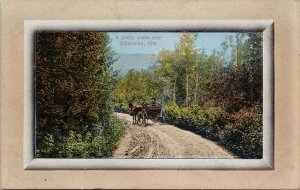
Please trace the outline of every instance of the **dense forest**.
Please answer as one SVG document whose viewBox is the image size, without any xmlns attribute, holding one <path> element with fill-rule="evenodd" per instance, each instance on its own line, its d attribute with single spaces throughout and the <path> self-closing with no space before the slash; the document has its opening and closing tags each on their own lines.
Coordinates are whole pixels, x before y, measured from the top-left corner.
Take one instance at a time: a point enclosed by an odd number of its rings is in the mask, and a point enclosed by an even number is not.
<svg viewBox="0 0 300 190">
<path fill-rule="evenodd" d="M 114 117 L 113 113 L 113 105 L 110 97 L 116 80 L 116 73 L 113 72 L 112 65 L 115 60 L 114 55 L 109 45 L 109 37 L 107 33 L 95 32 L 37 32 L 35 35 L 36 42 L 35 43 L 35 71 L 36 113 L 35 156 L 39 158 L 89 158 L 110 157 L 117 144 L 123 132 L 123 127 L 121 122 Z"/>
<path fill-rule="evenodd" d="M 197 34 L 191 33 L 182 33 L 173 51 L 163 49 L 153 56 L 156 62 L 154 65 L 147 70 L 130 70 L 126 76 L 119 77 L 113 92 L 113 101 L 116 109 L 128 110 L 128 102 L 134 102 L 138 104 L 143 104 L 153 98 L 164 105 L 168 122 L 178 127 L 189 130 L 215 141 L 233 152 L 241 158 L 262 158 L 262 103 L 263 99 L 262 90 L 263 85 L 262 78 L 263 61 L 262 48 L 262 33 L 256 32 L 246 32 L 233 35 L 228 35 L 225 40 L 221 43 L 222 50 L 216 51 L 209 55 L 205 51 L 205 49 L 196 47 L 195 43 L 197 38 Z"/>
</svg>

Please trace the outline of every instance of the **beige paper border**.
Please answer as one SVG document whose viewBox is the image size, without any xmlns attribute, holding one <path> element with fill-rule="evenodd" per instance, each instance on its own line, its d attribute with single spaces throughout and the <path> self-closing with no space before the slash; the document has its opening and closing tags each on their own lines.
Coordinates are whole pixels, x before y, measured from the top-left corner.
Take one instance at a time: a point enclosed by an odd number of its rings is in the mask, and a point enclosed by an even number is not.
<svg viewBox="0 0 300 190">
<path fill-rule="evenodd" d="M 184 1 L 174 0 L 170 1 L 164 0 L 159 1 L 153 0 L 114 0 L 110 1 L 98 0 L 5 0 L 2 5 L 1 46 L 1 142 L 1 176 L 2 188 L 8 188 L 12 189 L 19 188 L 25 189 L 34 188 L 78 188 L 82 189 L 93 188 L 156 188 L 180 189 L 185 188 L 209 189 L 213 188 L 220 189 L 246 188 L 263 189 L 299 189 L 299 124 L 297 107 L 299 107 L 299 101 L 296 96 L 298 91 L 298 75 L 299 67 L 297 63 L 299 50 L 297 46 L 299 37 L 299 1 L 272 1 L 266 0 L 256 1 L 244 0 L 204 1 L 192 0 Z M 204 19 L 269 19 L 274 20 L 275 30 L 275 170 L 261 170 L 213 170 L 94 170 L 90 171 L 80 170 L 24 171 L 23 166 L 23 139 L 24 103 L 23 99 L 24 89 L 24 20 L 49 20 L 66 20 L 121 19 L 148 19 L 152 20 L 165 19 L 174 20 L 187 19 L 191 20 Z"/>
</svg>

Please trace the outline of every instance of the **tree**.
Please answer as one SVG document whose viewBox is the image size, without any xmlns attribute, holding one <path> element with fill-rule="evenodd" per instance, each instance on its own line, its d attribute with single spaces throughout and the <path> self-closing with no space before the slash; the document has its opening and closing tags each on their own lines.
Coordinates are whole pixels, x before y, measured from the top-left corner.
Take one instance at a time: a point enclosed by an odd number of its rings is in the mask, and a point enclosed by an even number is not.
<svg viewBox="0 0 300 190">
<path fill-rule="evenodd" d="M 208 99 L 209 91 L 210 91 L 209 86 L 212 79 L 214 77 L 218 70 L 220 70 L 223 66 L 221 61 L 214 55 L 207 56 L 204 51 L 200 52 L 199 51 L 198 60 L 199 58 L 197 70 L 197 74 L 199 78 L 198 81 L 199 81 L 198 88 L 195 88 L 195 93 L 197 93 L 197 95 L 195 101 L 197 104 L 201 105 Z"/>
<path fill-rule="evenodd" d="M 188 106 L 192 101 L 202 104 L 206 97 L 208 85 L 208 81 L 211 76 L 216 69 L 220 66 L 220 61 L 213 56 L 207 56 L 204 49 L 196 49 L 195 43 L 197 38 L 196 34 L 186 33 L 181 34 L 173 52 L 165 50 L 162 50 L 156 54 L 156 59 L 159 64 L 155 71 L 156 75 L 162 85 L 166 89 L 172 92 L 172 100 L 176 101 L 180 105 L 184 105 Z M 169 97 L 171 93 L 167 93 Z"/>
<path fill-rule="evenodd" d="M 94 123 L 102 122 L 106 120 L 112 112 L 111 107 L 110 96 L 114 82 L 114 76 L 111 66 L 114 61 L 113 55 L 109 46 L 109 38 L 106 33 L 94 32 L 37 32 L 35 36 L 36 40 L 36 101 L 37 127 L 37 146 L 41 145 L 42 138 L 48 133 L 53 135 L 54 138 L 62 139 L 67 135 L 69 130 L 80 131 L 83 135 Z"/>
<path fill-rule="evenodd" d="M 161 98 L 162 91 L 160 83 L 154 78 L 152 78 L 152 74 L 148 71 L 144 71 L 130 70 L 127 75 L 121 78 L 118 82 L 114 90 L 113 97 L 116 103 L 126 105 L 130 102 L 138 103 L 141 104 L 148 101 L 153 98 L 157 98 L 155 99 Z"/>
<path fill-rule="evenodd" d="M 185 84 L 185 96 L 184 94 L 185 100 L 185 105 L 189 105 L 190 101 L 190 79 L 194 73 L 192 71 L 196 68 L 197 51 L 195 47 L 195 43 L 197 36 L 196 34 L 188 33 L 181 33 L 179 41 L 176 45 L 175 52 L 175 57 L 176 63 L 175 61 L 176 66 L 175 67 L 177 71 L 182 71 L 178 73 L 182 74 L 183 80 L 182 82 L 186 83 Z"/>
<path fill-rule="evenodd" d="M 239 110 L 244 107 L 250 107 L 254 105 L 258 105 L 262 103 L 262 34 L 257 32 L 251 33 L 236 34 L 237 44 L 232 47 L 232 57 L 231 61 L 228 65 L 224 65 L 222 69 L 217 72 L 215 76 L 213 76 L 210 82 L 210 99 L 214 101 L 217 105 L 225 109 L 230 112 L 240 111 Z"/>
<path fill-rule="evenodd" d="M 158 68 L 154 68 L 154 76 L 159 80 L 161 85 L 163 89 L 163 95 L 169 99 L 176 100 L 176 92 L 177 78 L 177 74 L 174 63 L 174 53 L 163 49 L 155 55 L 155 60 L 159 63 Z"/>
<path fill-rule="evenodd" d="M 244 45 L 246 43 L 244 43 L 246 35 L 248 34 L 244 33 L 237 33 L 236 32 L 235 37 L 236 44 L 232 51 L 233 55 L 232 57 L 233 63 L 234 66 L 237 67 L 242 64 L 243 64 L 244 59 L 242 58 L 244 51 L 243 53 Z"/>
<path fill-rule="evenodd" d="M 247 69 L 249 73 L 249 81 L 250 85 L 249 87 L 250 89 L 249 98 L 251 102 L 255 102 L 262 103 L 262 99 L 263 79 L 263 49 L 262 45 L 263 41 L 262 37 L 262 33 L 254 32 L 250 33 L 248 33 L 248 37 L 249 37 L 246 42 L 244 57 L 246 60 L 248 64 L 247 65 Z"/>
</svg>

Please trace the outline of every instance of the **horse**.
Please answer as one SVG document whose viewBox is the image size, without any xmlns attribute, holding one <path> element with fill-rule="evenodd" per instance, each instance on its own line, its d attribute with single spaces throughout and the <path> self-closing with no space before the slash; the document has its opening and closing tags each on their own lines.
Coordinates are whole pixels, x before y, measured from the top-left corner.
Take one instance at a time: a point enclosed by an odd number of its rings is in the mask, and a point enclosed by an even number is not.
<svg viewBox="0 0 300 190">
<path fill-rule="evenodd" d="M 129 108 L 131 109 L 133 118 L 133 125 L 136 124 L 137 124 L 137 117 L 138 113 L 139 113 L 143 110 L 143 106 L 141 105 L 134 105 L 133 103 L 129 103 Z"/>
</svg>

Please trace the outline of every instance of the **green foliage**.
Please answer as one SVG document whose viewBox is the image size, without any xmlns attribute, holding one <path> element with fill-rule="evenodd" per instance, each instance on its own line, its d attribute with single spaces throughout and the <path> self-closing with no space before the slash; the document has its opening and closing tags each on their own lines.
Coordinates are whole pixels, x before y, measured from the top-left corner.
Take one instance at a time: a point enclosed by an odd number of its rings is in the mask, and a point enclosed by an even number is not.
<svg viewBox="0 0 300 190">
<path fill-rule="evenodd" d="M 43 143 L 41 147 L 38 151 L 37 157 L 48 158 L 96 158 L 111 157 L 112 153 L 117 147 L 119 141 L 124 133 L 124 128 L 122 123 L 116 118 L 112 117 L 109 124 L 101 128 L 103 129 L 100 134 L 92 135 L 89 131 L 84 135 L 78 132 L 71 130 L 69 132 L 62 140 L 58 138 L 54 139 L 54 135 L 48 135 L 44 137 Z"/>
<path fill-rule="evenodd" d="M 218 107 L 211 107 L 207 108 L 201 107 L 195 104 L 188 107 L 179 107 L 174 101 L 166 106 L 168 121 L 173 124 L 184 129 L 190 130 L 205 137 L 216 141 L 235 153 L 242 158 L 262 158 L 262 109 L 256 106 L 248 109 L 242 109 L 238 112 L 231 114 Z"/>
<path fill-rule="evenodd" d="M 92 155 L 97 158 L 102 158 L 107 156 L 105 155 L 109 155 L 109 153 L 107 153 L 104 145 L 106 144 L 106 140 L 105 138 L 101 136 L 98 136 L 94 138 L 91 145 L 92 147 Z"/>
<path fill-rule="evenodd" d="M 262 103 L 262 33 L 257 32 L 249 33 L 238 33 L 234 36 L 229 35 L 221 45 L 222 51 L 214 51 L 212 55 L 208 56 L 203 49 L 195 49 L 195 42 L 196 36 L 191 33 L 183 33 L 180 37 L 179 41 L 176 45 L 174 51 L 163 50 L 156 54 L 156 60 L 160 63 L 154 72 L 156 78 L 159 80 L 164 92 L 169 98 L 178 104 L 188 106 L 193 102 L 199 105 L 208 105 L 224 109 L 229 112 L 235 112 L 244 107 L 250 107 L 254 105 L 258 105 Z M 232 54 L 230 60 L 226 59 L 229 53 Z"/>
<path fill-rule="evenodd" d="M 38 32 L 36 36 L 36 108 L 38 117 L 39 123 L 38 128 L 44 128 L 48 126 L 57 126 L 63 128 L 71 128 L 74 130 L 101 121 L 107 114 L 102 112 L 107 110 L 109 106 L 107 101 L 113 84 L 113 74 L 111 70 L 113 59 L 111 51 L 108 45 L 109 41 L 108 35 L 104 33 L 94 32 Z"/>
<path fill-rule="evenodd" d="M 70 131 L 65 145 L 63 153 L 67 155 L 65 156 L 68 158 L 87 158 L 89 157 L 91 142 L 92 138 L 90 133 L 88 132 L 84 138 L 80 133 L 75 133 L 74 131 Z"/>
<path fill-rule="evenodd" d="M 36 136 L 36 157 L 49 158 L 84 158 L 110 156 L 122 134 L 122 126 L 112 115 L 112 111 L 113 105 L 111 99 L 112 92 L 116 79 L 116 75 L 112 70 L 112 64 L 115 62 L 114 55 L 109 45 L 109 38 L 107 33 L 99 32 L 38 32 L 35 34 L 36 42 L 36 55 L 35 59 L 36 73 L 36 115 L 37 119 Z M 95 125 L 103 125 L 103 131 L 111 131 L 110 134 L 103 133 L 99 134 L 92 134 Z"/>
<path fill-rule="evenodd" d="M 196 40 L 197 36 L 192 33 L 182 33 L 177 44 L 176 43 L 175 49 L 173 52 L 165 50 L 162 50 L 155 55 L 155 57 L 159 64 L 154 73 L 155 77 L 159 80 L 161 85 L 163 89 L 163 94 L 168 97 L 168 100 L 176 101 L 177 104 L 182 105 L 188 106 L 193 102 L 203 104 L 207 98 L 208 85 L 210 80 L 216 69 L 220 68 L 221 64 L 218 58 L 214 56 L 207 56 L 204 49 L 197 49 L 195 45 Z"/>
<path fill-rule="evenodd" d="M 103 128 L 102 135 L 95 138 L 92 143 L 92 153 L 93 157 L 108 157 L 112 156 L 112 152 L 117 148 L 119 141 L 123 135 L 124 133 L 124 128 L 122 122 L 117 119 L 116 117 L 112 117 L 110 123 L 106 125 L 107 126 Z"/>
<path fill-rule="evenodd" d="M 39 150 L 37 151 L 41 152 L 37 154 L 45 155 L 45 157 L 49 157 L 57 152 L 57 147 L 55 145 L 55 141 L 53 135 L 49 134 L 46 134 L 43 139 L 41 147 L 43 147 Z"/>
<path fill-rule="evenodd" d="M 140 104 L 149 100 L 152 98 L 160 98 L 161 90 L 160 84 L 156 81 L 155 82 L 156 79 L 152 77 L 150 72 L 148 71 L 144 71 L 130 70 L 127 75 L 120 79 L 117 84 L 114 90 L 113 97 L 115 103 L 116 103 L 120 106 L 128 105 L 128 102 L 133 102 L 140 103 Z"/>
</svg>

